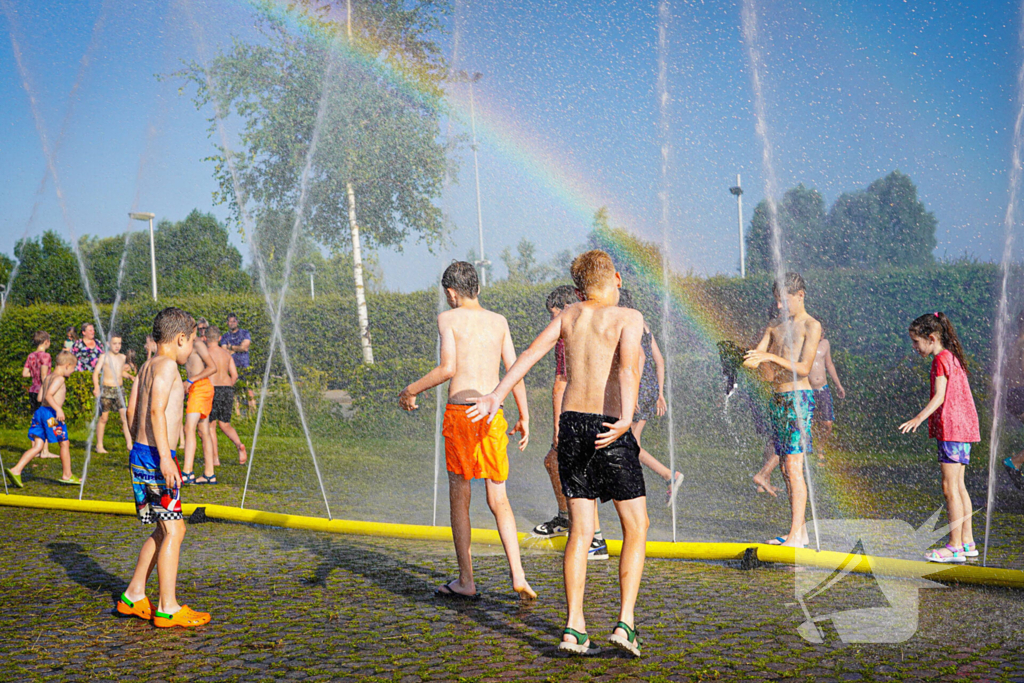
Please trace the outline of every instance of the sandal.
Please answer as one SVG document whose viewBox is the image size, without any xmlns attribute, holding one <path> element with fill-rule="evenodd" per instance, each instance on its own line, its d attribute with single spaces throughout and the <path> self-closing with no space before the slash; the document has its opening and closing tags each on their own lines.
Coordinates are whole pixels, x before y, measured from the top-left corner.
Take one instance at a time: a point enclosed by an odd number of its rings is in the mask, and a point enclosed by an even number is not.
<svg viewBox="0 0 1024 683">
<path fill-rule="evenodd" d="M 193 472 L 181 472 L 182 485 L 195 484 L 196 482 L 196 478 Z"/>
<path fill-rule="evenodd" d="M 558 644 L 558 650 L 576 655 L 587 656 L 591 656 L 600 653 L 600 647 L 596 646 L 585 632 L 580 632 L 568 627 L 563 630 L 563 635 L 569 635 L 575 638 L 577 642 L 573 643 L 563 640 Z"/>
<path fill-rule="evenodd" d="M 153 612 L 152 605 L 146 596 L 141 599 L 133 602 L 127 598 L 125 593 L 122 593 L 116 605 L 115 609 L 117 614 L 128 617 L 134 616 L 149 621 L 153 616 Z"/>
<path fill-rule="evenodd" d="M 9 468 L 5 468 L 4 472 L 10 482 L 16 487 L 20 489 L 25 488 L 21 475 L 15 475 Z"/>
<path fill-rule="evenodd" d="M 963 547 L 965 557 L 971 558 L 972 557 L 978 557 L 980 553 L 977 549 L 976 543 L 973 542 L 969 543 L 965 543 Z"/>
<path fill-rule="evenodd" d="M 196 485 L 214 485 L 218 484 L 216 475 L 212 475 L 208 477 L 202 474 L 199 478 L 193 478 L 192 483 Z"/>
<path fill-rule="evenodd" d="M 81 485 L 81 480 L 76 476 L 72 474 L 68 479 L 60 478 L 56 481 L 60 484 L 65 485 L 72 485 L 76 486 Z"/>
<path fill-rule="evenodd" d="M 211 619 L 211 614 L 199 612 L 193 610 L 186 605 L 182 605 L 178 611 L 172 614 L 168 614 L 157 611 L 153 612 L 153 625 L 160 628 L 167 628 L 176 626 L 187 627 L 194 627 L 207 624 Z"/>
<path fill-rule="evenodd" d="M 609 636 L 608 641 L 616 647 L 630 654 L 635 658 L 639 658 L 641 653 L 640 650 L 642 642 L 637 629 L 631 627 L 624 622 L 619 621 L 613 629 L 613 633 Z M 614 633 L 615 628 L 625 630 L 626 636 L 622 636 Z"/>
<path fill-rule="evenodd" d="M 459 580 L 457 578 L 450 581 L 439 588 L 435 589 L 434 594 L 436 597 L 440 597 L 476 601 L 480 599 L 480 594 L 479 592 L 469 595 L 455 592 L 450 585 Z"/>
<path fill-rule="evenodd" d="M 940 563 L 962 563 L 966 562 L 966 557 L 963 549 L 946 544 L 945 549 L 950 551 L 951 555 L 945 556 L 940 554 L 939 549 L 930 550 L 925 556 L 926 561 Z"/>
</svg>

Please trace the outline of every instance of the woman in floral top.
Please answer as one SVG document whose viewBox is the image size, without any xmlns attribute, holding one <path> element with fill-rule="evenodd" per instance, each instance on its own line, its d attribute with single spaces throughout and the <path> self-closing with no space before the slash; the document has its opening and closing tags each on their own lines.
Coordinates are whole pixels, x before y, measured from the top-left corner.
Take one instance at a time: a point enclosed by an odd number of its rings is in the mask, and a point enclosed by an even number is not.
<svg viewBox="0 0 1024 683">
<path fill-rule="evenodd" d="M 80 326 L 82 337 L 73 344 L 72 350 L 78 361 L 76 367 L 76 372 L 92 371 L 104 351 L 102 344 L 95 339 L 95 329 L 93 324 L 87 322 Z"/>
</svg>

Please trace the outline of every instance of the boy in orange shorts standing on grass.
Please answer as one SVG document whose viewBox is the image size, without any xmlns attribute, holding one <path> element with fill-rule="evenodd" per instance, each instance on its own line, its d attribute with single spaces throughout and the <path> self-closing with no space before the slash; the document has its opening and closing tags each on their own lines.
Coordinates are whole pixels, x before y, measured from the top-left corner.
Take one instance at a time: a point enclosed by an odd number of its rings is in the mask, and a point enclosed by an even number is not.
<svg viewBox="0 0 1024 683">
<path fill-rule="evenodd" d="M 500 315 L 484 309 L 478 301 L 479 285 L 477 273 L 471 263 L 455 261 L 445 270 L 441 281 L 451 310 L 438 314 L 438 327 L 441 340 L 439 365 L 400 393 L 399 402 L 404 410 L 416 410 L 416 395 L 450 380 L 443 429 L 449 483 L 451 526 L 460 576 L 437 588 L 435 594 L 443 597 L 476 599 L 479 595 L 474 580 L 470 547 L 471 531 L 469 512 L 472 479 L 485 478 L 487 502 L 495 517 L 499 533 L 510 567 L 513 589 L 522 597 L 535 598 L 536 594 L 526 580 L 521 561 L 516 524 L 507 496 L 505 484 L 508 474 L 506 422 L 500 409 L 492 423 L 473 423 L 466 415 L 471 399 L 476 399 L 498 383 L 501 362 L 508 368 L 515 362 L 516 354 L 506 319 Z M 519 381 L 512 390 L 521 417 L 509 434 L 520 433 L 519 449 L 524 451 L 529 439 L 529 419 L 525 385 Z"/>
<path fill-rule="evenodd" d="M 211 615 L 195 611 L 176 601 L 176 583 L 181 546 L 185 532 L 180 496 L 181 476 L 171 444 L 176 444 L 182 421 L 183 388 L 178 366 L 185 364 L 193 350 L 196 326 L 192 316 L 179 308 L 163 309 L 153 321 L 153 338 L 157 346 L 156 354 L 142 366 L 128 399 L 127 416 L 134 443 L 129 458 L 135 504 L 140 521 L 145 524 L 157 524 L 155 531 L 143 544 L 131 581 L 116 604 L 118 614 L 151 620 L 156 627 L 193 627 L 208 623 Z M 159 600 L 155 610 L 145 594 L 146 584 L 155 566 L 158 574 Z"/>
<path fill-rule="evenodd" d="M 196 434 L 197 428 L 203 443 L 204 471 L 213 472 L 214 452 L 212 441 L 209 418 L 212 409 L 215 390 L 210 378 L 219 371 L 204 340 L 208 326 L 204 317 L 197 320 L 197 331 L 193 350 L 185 363 L 187 376 L 186 383 L 188 394 L 186 410 L 184 441 L 185 449 L 184 462 L 182 468 L 183 484 L 217 484 L 216 475 L 196 477 L 193 472 L 196 447 Z"/>
</svg>

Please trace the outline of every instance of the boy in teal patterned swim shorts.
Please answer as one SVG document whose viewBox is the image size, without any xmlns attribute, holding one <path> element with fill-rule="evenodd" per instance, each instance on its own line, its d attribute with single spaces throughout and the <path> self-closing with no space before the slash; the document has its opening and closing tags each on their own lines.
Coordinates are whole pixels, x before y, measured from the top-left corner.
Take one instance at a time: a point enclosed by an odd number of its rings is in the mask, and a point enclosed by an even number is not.
<svg viewBox="0 0 1024 683">
<path fill-rule="evenodd" d="M 768 363 L 763 370 L 774 388 L 769 408 L 772 437 L 789 493 L 792 513 L 790 532 L 785 536 L 779 536 L 768 543 L 805 548 L 809 539 L 806 528 L 807 488 L 803 473 L 804 454 L 812 452 L 810 427 L 814 408 L 814 393 L 808 377 L 814 362 L 821 336 L 821 325 L 805 309 L 805 282 L 798 273 L 790 272 L 783 279 L 781 293 L 777 282 L 772 288 L 781 314 L 770 322 L 758 346 L 746 354 L 744 365 L 752 369 Z"/>
</svg>

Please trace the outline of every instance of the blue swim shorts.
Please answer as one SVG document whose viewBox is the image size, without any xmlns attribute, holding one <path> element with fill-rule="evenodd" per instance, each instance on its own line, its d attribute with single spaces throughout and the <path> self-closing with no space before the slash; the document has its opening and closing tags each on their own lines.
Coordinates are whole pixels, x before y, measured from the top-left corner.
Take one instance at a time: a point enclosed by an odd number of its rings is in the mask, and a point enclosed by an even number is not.
<svg viewBox="0 0 1024 683">
<path fill-rule="evenodd" d="M 131 471 L 134 500 L 140 521 L 145 524 L 151 524 L 160 521 L 171 521 L 183 519 L 179 487 L 168 488 L 160 469 L 160 458 L 156 447 L 135 443 L 129 455 L 129 462 Z M 170 457 L 175 458 L 176 454 L 172 449 Z"/>
<path fill-rule="evenodd" d="M 950 441 L 938 441 L 938 462 L 942 464 L 957 464 L 968 465 L 970 456 L 971 443 Z"/>
<path fill-rule="evenodd" d="M 772 394 L 769 404 L 769 412 L 775 451 L 780 457 L 793 454 L 813 452 L 810 427 L 815 405 L 814 391 L 807 389 Z"/>
<path fill-rule="evenodd" d="M 28 432 L 29 440 L 42 439 L 50 443 L 59 443 L 68 441 L 67 431 L 65 423 L 58 420 L 54 409 L 48 406 L 40 406 L 34 413 Z"/>
</svg>

